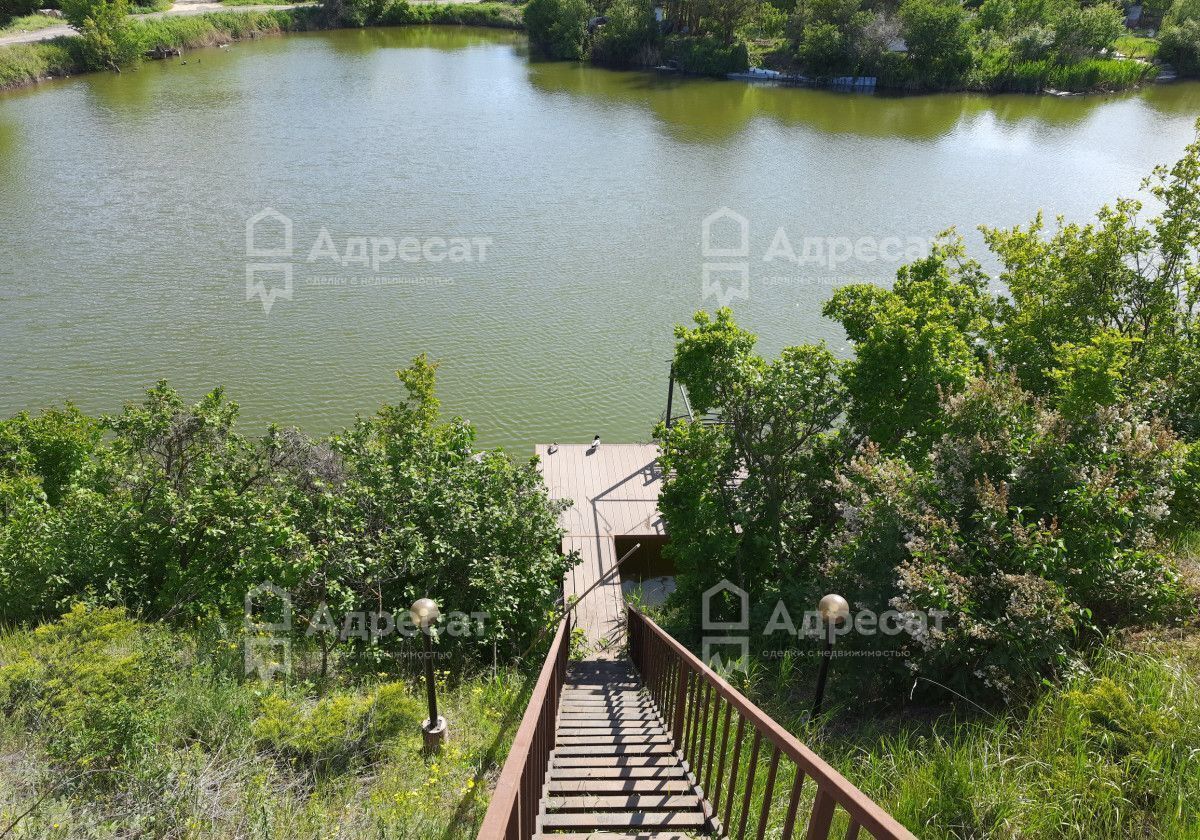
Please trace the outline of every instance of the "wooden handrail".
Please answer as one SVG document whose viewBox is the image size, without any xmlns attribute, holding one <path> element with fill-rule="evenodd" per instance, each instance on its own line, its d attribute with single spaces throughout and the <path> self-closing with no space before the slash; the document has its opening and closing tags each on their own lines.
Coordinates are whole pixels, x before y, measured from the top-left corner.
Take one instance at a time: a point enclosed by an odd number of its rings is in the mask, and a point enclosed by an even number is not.
<svg viewBox="0 0 1200 840">
<path fill-rule="evenodd" d="M 711 819 L 723 836 L 745 838 L 752 801 L 762 796 L 754 827 L 757 840 L 762 840 L 770 819 L 781 757 L 790 760 L 796 768 L 782 822 L 782 840 L 793 840 L 804 779 L 811 779 L 817 788 L 807 823 L 806 840 L 826 840 L 839 805 L 849 816 L 847 838 L 856 838 L 862 831 L 879 840 L 916 840 L 915 836 L 862 792 L 642 612 L 629 605 L 627 626 L 630 656 L 664 717 L 697 787 L 704 793 Z M 740 780 L 742 747 L 747 738 L 753 739 L 745 780 Z M 728 775 L 725 770 L 732 725 L 736 727 Z M 760 777 L 757 766 L 762 755 L 768 755 L 768 769 Z"/>
<path fill-rule="evenodd" d="M 499 777 L 478 835 L 478 840 L 530 840 L 534 834 L 541 796 L 551 752 L 554 748 L 558 705 L 565 680 L 569 656 L 572 618 L 568 613 L 562 617 L 533 690 L 527 707 Z"/>
</svg>

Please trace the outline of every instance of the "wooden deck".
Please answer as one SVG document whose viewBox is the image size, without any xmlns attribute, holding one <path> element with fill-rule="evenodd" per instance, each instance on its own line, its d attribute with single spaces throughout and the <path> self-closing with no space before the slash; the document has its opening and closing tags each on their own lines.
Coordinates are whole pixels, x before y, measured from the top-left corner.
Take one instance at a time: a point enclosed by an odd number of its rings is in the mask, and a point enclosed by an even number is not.
<svg viewBox="0 0 1200 840">
<path fill-rule="evenodd" d="M 587 445 L 561 445 L 551 454 L 548 445 L 540 444 L 535 447 L 545 482 L 552 498 L 572 500 L 573 505 L 560 516 L 565 533 L 562 546 L 564 553 L 578 550 L 582 562 L 564 578 L 564 594 L 568 599 L 581 594 L 602 578 L 604 582 L 581 600 L 575 612 L 576 625 L 582 629 L 592 649 L 615 653 L 622 634 L 624 607 L 619 575 L 612 572 L 617 559 L 614 538 L 621 536 L 664 536 L 666 531 L 657 505 L 663 479 L 657 463 L 658 447 L 647 444 L 601 444 L 595 451 Z"/>
</svg>

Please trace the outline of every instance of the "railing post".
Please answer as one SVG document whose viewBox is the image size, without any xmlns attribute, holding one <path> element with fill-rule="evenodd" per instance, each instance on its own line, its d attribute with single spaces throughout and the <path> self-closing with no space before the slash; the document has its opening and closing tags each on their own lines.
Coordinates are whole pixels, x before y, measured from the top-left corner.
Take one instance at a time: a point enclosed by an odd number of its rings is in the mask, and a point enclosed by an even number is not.
<svg viewBox="0 0 1200 840">
<path fill-rule="evenodd" d="M 690 677 L 690 672 L 687 664 L 682 659 L 678 659 L 679 667 L 679 676 L 677 684 L 673 722 L 673 738 L 677 749 L 684 750 L 683 740 L 685 723 L 687 694 Z"/>
<path fill-rule="evenodd" d="M 806 840 L 827 840 L 829 834 L 836 805 L 836 801 L 830 793 L 825 789 L 818 787 L 810 818 L 806 836 Z"/>
</svg>

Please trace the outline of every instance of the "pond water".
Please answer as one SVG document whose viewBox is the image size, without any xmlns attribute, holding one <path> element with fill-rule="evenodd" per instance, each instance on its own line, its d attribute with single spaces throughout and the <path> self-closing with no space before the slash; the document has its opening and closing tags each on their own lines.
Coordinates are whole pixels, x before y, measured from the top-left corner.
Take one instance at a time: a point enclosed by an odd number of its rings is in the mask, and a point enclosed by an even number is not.
<svg viewBox="0 0 1200 840">
<path fill-rule="evenodd" d="M 278 420 L 320 434 L 398 394 L 393 371 L 422 351 L 438 359 L 444 409 L 475 421 L 482 442 L 528 453 L 534 441 L 645 440 L 664 407 L 672 325 L 727 298 L 770 353 L 787 344 L 824 339 L 845 353 L 844 338 L 819 312 L 837 283 L 890 279 L 907 252 L 945 227 L 1024 223 L 1040 208 L 1082 220 L 1104 202 L 1134 191 L 1153 165 L 1177 158 L 1200 111 L 1200 85 L 1182 83 L 1115 97 L 942 96 L 890 98 L 598 70 L 582 66 L 530 62 L 521 35 L 495 31 L 433 28 L 313 33 L 201 51 L 120 75 L 95 74 L 0 96 L 0 416 L 72 399 L 90 411 L 112 411 L 162 377 L 193 399 L 218 384 L 241 404 L 247 432 Z M 721 218 L 706 241 L 702 222 L 722 207 L 747 220 L 745 249 L 737 217 Z M 247 224 L 268 207 L 289 220 L 268 213 L 248 236 Z"/>
</svg>

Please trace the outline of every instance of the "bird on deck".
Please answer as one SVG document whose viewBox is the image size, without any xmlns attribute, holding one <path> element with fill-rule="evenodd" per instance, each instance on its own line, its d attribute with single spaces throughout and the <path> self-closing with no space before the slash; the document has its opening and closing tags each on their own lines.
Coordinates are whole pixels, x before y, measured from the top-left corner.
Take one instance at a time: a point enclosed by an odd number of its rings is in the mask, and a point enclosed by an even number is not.
<svg viewBox="0 0 1200 840">
<path fill-rule="evenodd" d="M 594 438 L 590 447 L 590 450 L 593 451 L 598 450 L 601 442 L 600 434 L 596 434 Z"/>
</svg>

